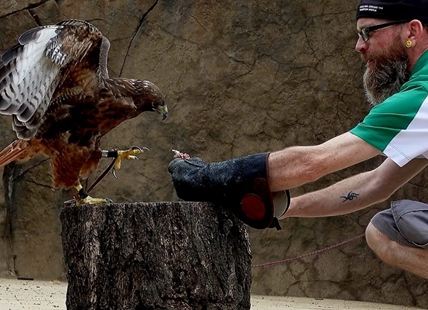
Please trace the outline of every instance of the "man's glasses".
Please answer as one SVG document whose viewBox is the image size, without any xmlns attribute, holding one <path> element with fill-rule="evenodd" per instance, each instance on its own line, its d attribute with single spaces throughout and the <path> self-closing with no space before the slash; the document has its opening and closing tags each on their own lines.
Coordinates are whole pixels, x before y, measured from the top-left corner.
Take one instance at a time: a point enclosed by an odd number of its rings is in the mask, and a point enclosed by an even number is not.
<svg viewBox="0 0 428 310">
<path fill-rule="evenodd" d="M 362 28 L 358 33 L 358 35 L 362 38 L 364 42 L 367 42 L 370 38 L 370 32 L 384 28 L 390 26 L 405 23 L 409 21 L 407 20 L 402 20 L 398 21 L 395 21 L 382 24 L 373 26 L 367 27 Z"/>
</svg>

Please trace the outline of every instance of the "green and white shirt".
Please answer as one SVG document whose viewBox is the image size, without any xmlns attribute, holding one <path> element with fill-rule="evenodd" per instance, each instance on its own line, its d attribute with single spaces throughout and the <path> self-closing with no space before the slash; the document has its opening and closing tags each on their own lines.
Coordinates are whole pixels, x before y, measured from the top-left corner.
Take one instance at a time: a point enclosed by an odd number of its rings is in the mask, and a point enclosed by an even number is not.
<svg viewBox="0 0 428 310">
<path fill-rule="evenodd" d="M 419 59 L 412 70 L 410 78 L 401 88 L 399 92 L 390 97 L 380 104 L 374 106 L 362 122 L 355 127 L 350 132 L 377 148 L 401 167 L 413 159 L 419 157 L 423 157 L 428 158 L 428 52 L 425 52 Z"/>
</svg>

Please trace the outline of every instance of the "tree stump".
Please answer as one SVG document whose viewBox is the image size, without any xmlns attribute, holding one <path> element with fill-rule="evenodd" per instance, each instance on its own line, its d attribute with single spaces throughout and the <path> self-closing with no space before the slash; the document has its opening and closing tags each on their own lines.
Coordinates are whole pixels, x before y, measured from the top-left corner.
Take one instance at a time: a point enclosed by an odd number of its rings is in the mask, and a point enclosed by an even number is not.
<svg viewBox="0 0 428 310">
<path fill-rule="evenodd" d="M 69 206 L 64 208 L 61 214 L 63 248 L 68 284 L 66 303 L 68 310 L 111 309 L 133 309 L 137 310 L 162 309 L 206 309 L 250 309 L 251 265 L 251 255 L 248 236 L 244 225 L 229 212 L 220 207 L 208 203 L 190 202 L 160 202 L 123 204 L 115 203 L 99 205 Z"/>
</svg>

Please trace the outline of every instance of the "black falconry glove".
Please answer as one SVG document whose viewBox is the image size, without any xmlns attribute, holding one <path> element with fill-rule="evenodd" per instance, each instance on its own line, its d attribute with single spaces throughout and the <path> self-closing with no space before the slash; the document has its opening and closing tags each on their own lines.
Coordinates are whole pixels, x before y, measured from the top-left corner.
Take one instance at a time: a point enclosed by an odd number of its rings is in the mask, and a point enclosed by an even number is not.
<svg viewBox="0 0 428 310">
<path fill-rule="evenodd" d="M 184 200 L 212 202 L 229 208 L 238 218 L 251 227 L 259 229 L 272 228 L 282 229 L 277 219 L 287 211 L 290 201 L 290 195 L 288 190 L 276 193 L 271 193 L 268 183 L 267 159 L 270 153 L 262 153 L 220 162 L 208 163 L 197 157 L 185 159 L 179 158 L 174 159 L 168 166 L 168 170 L 171 174 L 178 197 Z M 275 212 L 275 206 L 277 207 L 279 212 Z"/>
</svg>

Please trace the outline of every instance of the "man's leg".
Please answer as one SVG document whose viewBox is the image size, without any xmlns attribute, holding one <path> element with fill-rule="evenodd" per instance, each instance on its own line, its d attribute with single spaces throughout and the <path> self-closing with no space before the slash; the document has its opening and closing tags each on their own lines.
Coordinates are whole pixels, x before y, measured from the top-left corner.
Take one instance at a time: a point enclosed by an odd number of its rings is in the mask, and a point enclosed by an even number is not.
<svg viewBox="0 0 428 310">
<path fill-rule="evenodd" d="M 428 279 L 428 250 L 412 247 L 405 246 L 393 241 L 383 234 L 370 222 L 366 230 L 366 239 L 369 246 L 381 260 L 390 265 L 403 269 L 426 279 Z"/>
</svg>

